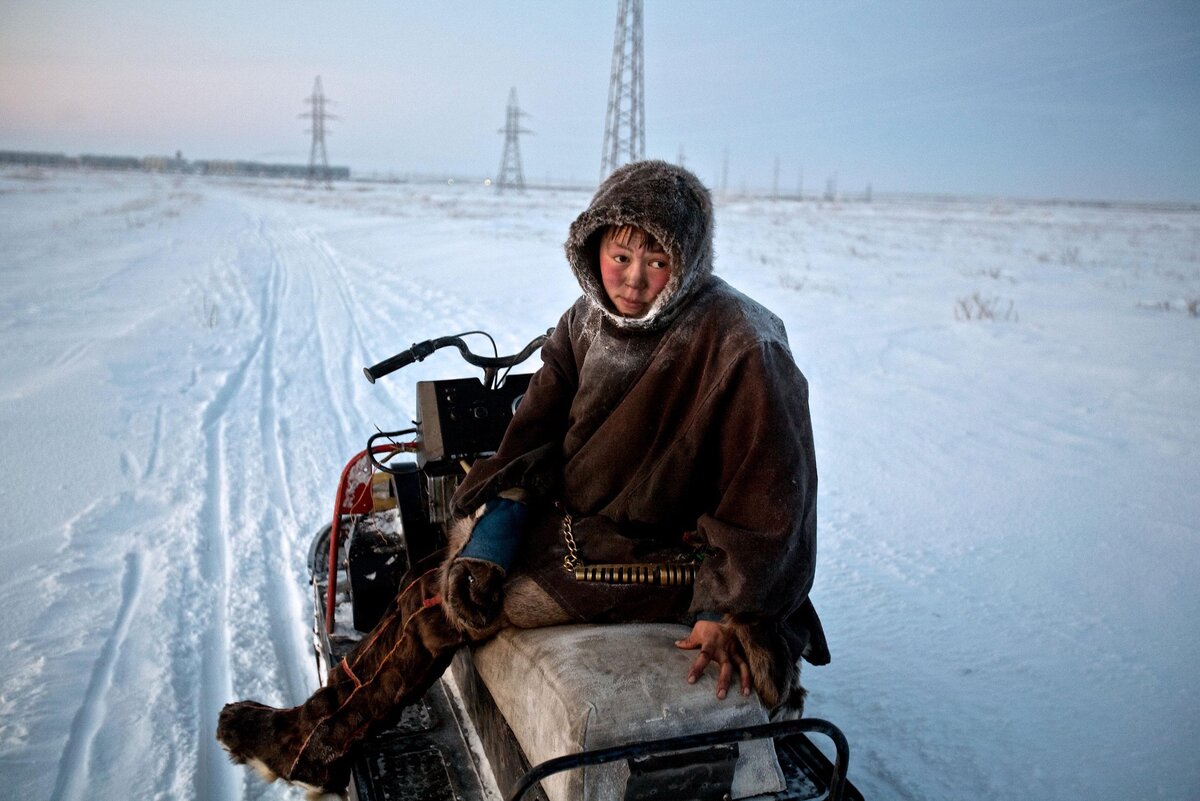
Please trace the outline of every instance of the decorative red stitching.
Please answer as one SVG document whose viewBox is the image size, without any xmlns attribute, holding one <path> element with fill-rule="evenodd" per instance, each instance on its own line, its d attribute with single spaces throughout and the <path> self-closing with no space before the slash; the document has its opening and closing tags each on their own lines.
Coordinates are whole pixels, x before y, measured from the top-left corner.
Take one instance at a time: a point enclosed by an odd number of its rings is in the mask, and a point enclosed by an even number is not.
<svg viewBox="0 0 1200 801">
<path fill-rule="evenodd" d="M 322 725 L 345 708 L 364 685 L 357 678 L 350 669 L 348 660 L 344 656 L 342 663 L 347 672 L 355 683 L 355 688 L 338 707 L 335 711 L 323 717 L 309 732 L 301 746 L 285 778 L 290 780 L 302 756 L 307 749 L 313 736 Z M 419 613 L 441 601 L 440 594 L 436 594 L 433 598 L 422 600 L 422 609 L 417 609 L 405 619 L 401 625 L 400 635 L 390 650 L 386 653 L 367 683 L 374 682 L 407 636 L 409 625 Z M 403 596 L 421 581 L 422 576 L 408 585 L 399 595 Z M 371 639 L 373 642 L 382 632 L 382 627 L 377 627 Z M 426 601 L 436 601 L 433 605 Z M 431 570 L 426 575 L 435 571 Z"/>
<path fill-rule="evenodd" d="M 345 656 L 343 658 L 341 664 L 344 671 L 354 683 L 357 688 L 362 686 L 361 682 L 353 672 Z"/>
</svg>

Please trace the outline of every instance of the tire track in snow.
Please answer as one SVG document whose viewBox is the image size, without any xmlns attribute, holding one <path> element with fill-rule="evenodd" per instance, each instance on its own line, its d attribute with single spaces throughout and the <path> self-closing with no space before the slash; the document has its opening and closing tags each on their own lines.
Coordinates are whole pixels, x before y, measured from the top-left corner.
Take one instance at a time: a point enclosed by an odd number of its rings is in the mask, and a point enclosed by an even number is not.
<svg viewBox="0 0 1200 801">
<path fill-rule="evenodd" d="M 488 314 L 483 313 L 473 301 L 439 287 L 402 282 L 398 289 L 388 284 L 397 278 L 385 270 L 381 272 L 371 263 L 340 253 L 325 239 L 320 238 L 310 229 L 302 233 L 312 244 L 337 290 L 337 297 L 351 325 L 362 363 L 367 364 L 400 347 L 395 334 L 399 324 L 406 326 L 414 339 L 446 335 L 463 329 L 462 318 L 472 321 L 465 327 L 495 331 L 502 330 Z M 366 382 L 356 381 L 350 385 L 351 395 L 358 406 L 364 408 L 378 398 Z M 371 276 L 369 292 L 355 293 L 352 276 Z M 362 431 L 361 414 L 357 414 L 355 430 Z M 370 323 L 371 335 L 364 330 L 363 321 Z M 354 269 L 346 269 L 347 261 L 354 265 Z M 386 298 L 386 303 L 375 302 L 381 297 Z M 358 297 L 366 298 L 368 302 L 359 302 Z"/>
<path fill-rule="evenodd" d="M 200 520 L 202 538 L 199 570 L 202 583 L 211 596 L 211 617 L 200 641 L 201 670 L 199 694 L 198 767 L 196 777 L 196 798 L 215 799 L 237 797 L 240 789 L 230 766 L 213 737 L 216 727 L 218 710 L 233 694 L 228 650 L 229 640 L 228 608 L 230 587 L 227 538 L 229 527 L 228 489 L 225 473 L 225 421 L 221 418 L 244 378 L 247 364 L 243 362 L 205 412 L 206 476 L 205 500 Z"/>
<path fill-rule="evenodd" d="M 196 797 L 202 799 L 241 798 L 241 777 L 229 762 L 214 738 L 219 710 L 233 695 L 229 648 L 230 630 L 228 619 L 230 588 L 229 537 L 233 529 L 230 510 L 226 449 L 227 414 L 243 391 L 251 365 L 261 356 L 266 332 L 262 327 L 242 361 L 237 365 L 204 411 L 202 418 L 205 446 L 205 493 L 199 521 L 201 535 L 199 569 L 202 586 L 209 591 L 211 616 L 200 640 L 200 683 L 197 699 L 199 705 L 198 762 L 196 777 Z"/>
<path fill-rule="evenodd" d="M 340 454 L 350 455 L 352 433 L 361 427 L 356 423 L 352 423 L 344 402 L 344 394 L 335 389 L 331 376 L 340 374 L 340 367 L 334 368 L 335 361 L 328 356 L 328 349 L 331 338 L 327 332 L 324 317 L 319 307 L 323 294 L 318 272 L 327 276 L 334 271 L 333 282 L 337 285 L 336 267 L 331 268 L 327 258 L 313 260 L 307 273 L 309 278 L 311 298 L 310 314 L 314 322 L 313 329 L 316 337 L 317 355 L 320 362 L 316 371 L 323 385 L 323 393 L 329 400 L 329 405 L 338 419 L 338 449 Z M 363 347 L 362 336 L 357 327 L 354 308 L 346 305 L 345 298 L 339 290 L 338 294 L 346 314 L 350 319 L 354 337 L 358 339 L 359 350 Z M 311 236 L 306 236 L 302 244 L 307 252 L 324 254 Z"/>
<path fill-rule="evenodd" d="M 82 704 L 73 721 L 59 766 L 51 801 L 70 801 L 83 798 L 89 783 L 90 761 L 94 743 L 106 713 L 106 697 L 113 684 L 115 668 L 128 635 L 133 614 L 141 595 L 143 568 L 143 557 L 136 550 L 126 554 L 124 571 L 121 582 L 121 597 L 115 623 L 92 670 Z"/>
<path fill-rule="evenodd" d="M 304 617 L 305 607 L 296 557 L 306 555 L 297 549 L 297 512 L 289 478 L 288 435 L 281 424 L 282 391 L 288 384 L 284 370 L 302 367 L 311 372 L 309 352 L 315 352 L 320 379 L 328 385 L 325 354 L 320 339 L 320 298 L 336 295 L 314 281 L 325 272 L 312 244 L 296 237 L 292 221 L 264 213 L 260 206 L 244 208 L 251 227 L 239 257 L 243 275 L 266 272 L 260 285 L 244 295 L 244 305 L 258 325 L 257 336 L 203 416 L 208 455 L 208 489 L 202 525 L 209 531 L 223 530 L 220 555 L 207 551 L 201 572 L 207 585 L 218 572 L 224 578 L 215 607 L 221 616 L 211 622 L 203 640 L 199 771 L 196 780 L 197 797 L 218 797 L 236 792 L 240 787 L 219 787 L 230 771 L 223 753 L 212 738 L 220 705 L 242 694 L 278 693 L 293 703 L 304 699 L 313 681 Z M 327 403 L 341 419 L 340 441 L 346 441 L 350 420 L 340 396 L 330 391 Z M 298 269 L 309 276 L 309 298 L 294 291 L 291 279 Z M 232 647 L 253 649 L 253 654 L 233 651 Z M 238 624 L 241 615 L 254 616 L 243 625 Z M 300 323 L 289 328 L 289 319 Z"/>
<path fill-rule="evenodd" d="M 163 407 L 161 403 L 156 406 L 156 412 L 154 430 L 145 467 L 142 474 L 142 481 L 149 481 L 157 467 L 159 456 L 164 437 L 163 422 Z"/>
<path fill-rule="evenodd" d="M 264 460 L 274 462 L 266 472 L 272 478 L 268 483 L 270 500 L 279 507 L 285 509 L 288 517 L 294 520 L 295 512 L 288 487 L 286 461 L 283 457 L 282 448 L 279 438 L 278 400 L 277 395 L 278 374 L 275 365 L 275 352 L 279 350 L 282 338 L 279 310 L 286 300 L 289 284 L 289 276 L 286 262 L 281 259 L 274 243 L 264 229 L 259 232 L 271 251 L 272 271 L 265 297 L 263 313 L 266 319 L 264 326 L 267 338 L 263 351 L 259 418 Z"/>
<path fill-rule="evenodd" d="M 277 530 L 280 536 L 267 540 L 279 543 L 280 560 L 283 565 L 295 564 L 297 516 L 292 500 L 283 443 L 280 439 L 278 372 L 275 363 L 275 352 L 282 349 L 280 309 L 286 300 L 289 284 L 289 270 L 265 224 L 260 222 L 259 234 L 270 250 L 272 267 L 263 305 L 265 341 L 262 353 L 258 420 L 261 439 L 263 470 L 269 502 L 260 522 L 262 533 Z M 297 704 L 308 695 L 308 682 L 305 677 L 305 666 L 309 663 L 297 632 L 302 630 L 302 601 L 291 571 L 268 570 L 264 585 L 272 643 L 284 677 L 286 697 Z"/>
<path fill-rule="evenodd" d="M 52 373 L 72 367 L 84 360 L 90 351 L 93 343 L 89 340 L 71 345 L 53 359 L 49 368 Z"/>
<path fill-rule="evenodd" d="M 365 315 L 381 313 L 374 304 L 358 302 L 350 287 L 350 278 L 342 263 L 343 257 L 324 239 L 318 239 L 315 233 L 306 230 L 305 234 L 320 257 L 337 291 L 337 297 L 346 316 L 349 320 L 353 337 L 357 344 L 357 353 L 362 364 L 370 364 L 373 360 L 368 355 L 371 350 L 371 346 L 378 347 L 378 343 L 372 342 L 363 331 L 361 319 Z M 365 397 L 368 391 L 367 386 L 363 381 L 355 381 L 349 387 L 350 393 L 356 403 L 360 408 L 364 405 Z M 356 430 L 362 431 L 364 426 L 360 418 Z M 355 379 L 359 371 L 354 371 Z"/>
<path fill-rule="evenodd" d="M 351 433 L 354 428 L 350 421 L 350 417 L 345 408 L 342 394 L 335 388 L 332 378 L 331 360 L 327 354 L 328 343 L 330 338 L 321 319 L 314 299 L 314 305 L 316 348 L 320 366 L 316 371 L 320 378 L 323 394 L 328 400 L 328 407 L 333 410 L 338 423 L 337 436 L 337 451 L 344 457 L 350 454 Z M 311 286 L 314 298 L 318 297 L 318 288 L 316 278 L 310 274 Z"/>
<path fill-rule="evenodd" d="M 318 240 L 314 233 L 306 231 L 304 235 L 329 269 L 342 306 L 346 311 L 354 338 L 357 344 L 360 358 L 365 354 L 366 339 L 359 323 L 359 314 L 363 305 L 355 301 L 349 290 L 348 278 L 336 254 L 325 239 Z"/>
</svg>

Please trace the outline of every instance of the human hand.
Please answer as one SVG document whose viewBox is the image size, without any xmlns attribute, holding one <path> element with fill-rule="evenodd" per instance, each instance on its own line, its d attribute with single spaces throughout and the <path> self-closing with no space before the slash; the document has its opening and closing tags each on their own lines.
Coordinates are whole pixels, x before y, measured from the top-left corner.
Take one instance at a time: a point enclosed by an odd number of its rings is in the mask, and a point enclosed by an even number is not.
<svg viewBox="0 0 1200 801">
<path fill-rule="evenodd" d="M 749 667 L 732 632 L 721 623 L 698 619 L 687 639 L 676 641 L 675 646 L 685 650 L 701 649 L 693 664 L 687 678 L 688 683 L 695 683 L 713 661 L 719 665 L 716 695 L 718 699 L 724 699 L 732 682 L 735 670 L 740 674 L 741 694 L 746 697 L 750 694 L 751 676 Z"/>
</svg>

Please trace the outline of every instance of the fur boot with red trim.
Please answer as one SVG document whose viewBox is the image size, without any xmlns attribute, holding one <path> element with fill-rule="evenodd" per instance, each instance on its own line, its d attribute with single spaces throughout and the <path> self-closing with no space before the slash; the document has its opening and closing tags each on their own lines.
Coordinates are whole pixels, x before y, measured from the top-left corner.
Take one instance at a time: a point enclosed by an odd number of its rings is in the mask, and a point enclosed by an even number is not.
<svg viewBox="0 0 1200 801">
<path fill-rule="evenodd" d="M 393 724 L 405 706 L 421 696 L 442 675 L 465 638 L 448 620 L 438 597 L 438 574 L 433 570 L 412 583 L 398 596 L 396 606 L 330 674 L 328 683 L 300 706 L 281 710 L 248 700 L 226 705 L 221 712 L 216 737 L 235 763 L 252 765 L 268 782 L 279 778 L 309 790 L 309 798 L 343 795 L 349 782 L 350 768 L 357 746 L 371 735 Z"/>
</svg>

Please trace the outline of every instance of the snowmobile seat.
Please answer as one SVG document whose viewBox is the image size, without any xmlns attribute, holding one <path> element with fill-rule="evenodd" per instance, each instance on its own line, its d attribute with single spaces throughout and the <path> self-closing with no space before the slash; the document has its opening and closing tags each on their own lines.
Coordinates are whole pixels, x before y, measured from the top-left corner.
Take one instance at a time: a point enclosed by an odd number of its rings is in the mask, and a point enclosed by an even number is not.
<svg viewBox="0 0 1200 801">
<path fill-rule="evenodd" d="M 768 712 L 755 695 L 742 697 L 735 686 L 724 701 L 715 698 L 716 671 L 711 667 L 696 685 L 688 685 L 685 678 L 697 652 L 677 649 L 674 642 L 687 636 L 689 628 L 673 624 L 585 624 L 529 630 L 505 629 L 455 665 L 460 686 L 477 680 L 487 692 L 463 692 L 468 696 L 489 695 L 530 765 L 584 750 L 768 722 Z M 617 762 L 558 773 L 542 782 L 549 801 L 621 801 L 629 773 L 627 763 Z M 734 769 L 731 798 L 741 799 L 784 790 L 784 777 L 770 739 L 741 743 Z M 498 775 L 502 791 L 506 780 Z"/>
</svg>

